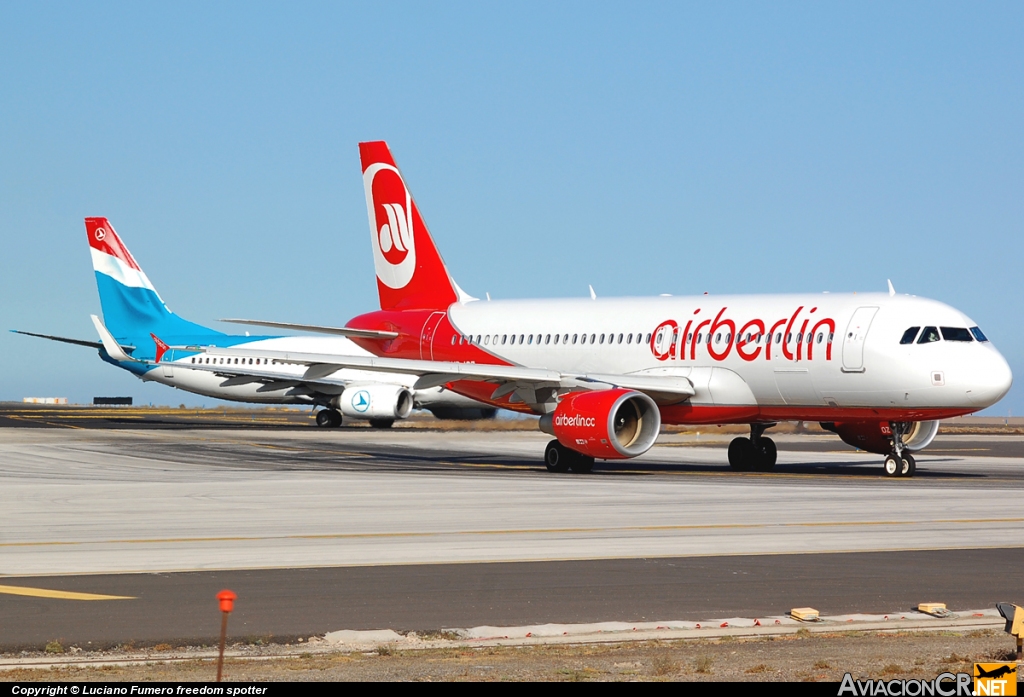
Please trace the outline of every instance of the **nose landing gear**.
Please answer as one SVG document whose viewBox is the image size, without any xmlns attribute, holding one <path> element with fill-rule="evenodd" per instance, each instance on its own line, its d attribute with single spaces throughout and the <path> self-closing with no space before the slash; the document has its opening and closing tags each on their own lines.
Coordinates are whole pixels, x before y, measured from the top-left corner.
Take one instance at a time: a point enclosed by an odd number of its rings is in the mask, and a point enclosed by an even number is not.
<svg viewBox="0 0 1024 697">
<path fill-rule="evenodd" d="M 777 449 L 773 440 L 762 435 L 766 430 L 776 424 L 751 424 L 751 438 L 738 437 L 730 443 L 728 453 L 729 463 L 731 468 L 737 471 L 749 471 L 770 472 L 774 467 L 777 460 Z"/>
<path fill-rule="evenodd" d="M 899 422 L 890 422 L 890 426 L 892 445 L 892 452 L 885 459 L 882 467 L 887 477 L 913 477 L 916 471 L 916 461 L 907 449 L 903 441 L 903 437 L 908 431 L 911 424 Z"/>
</svg>

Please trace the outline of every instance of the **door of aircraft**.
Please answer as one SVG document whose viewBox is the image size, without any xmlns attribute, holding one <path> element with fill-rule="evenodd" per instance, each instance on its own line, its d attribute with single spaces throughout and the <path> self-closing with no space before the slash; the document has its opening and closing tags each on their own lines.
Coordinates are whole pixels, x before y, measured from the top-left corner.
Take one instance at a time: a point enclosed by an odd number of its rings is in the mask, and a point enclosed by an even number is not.
<svg viewBox="0 0 1024 697">
<path fill-rule="evenodd" d="M 863 356 L 864 342 L 872 321 L 878 310 L 878 306 L 858 308 L 851 319 L 844 337 L 843 348 L 843 372 L 861 372 L 865 371 Z"/>
<path fill-rule="evenodd" d="M 174 374 L 173 367 L 168 364 L 162 365 L 162 375 L 167 378 L 173 378 Z M 161 361 L 165 361 L 169 363 L 175 359 L 175 351 L 172 349 L 168 349 L 161 358 Z"/>
<path fill-rule="evenodd" d="M 431 314 L 426 321 L 423 326 L 420 343 L 420 355 L 422 360 L 433 360 L 433 344 L 436 330 L 446 313 L 438 311 Z"/>
</svg>

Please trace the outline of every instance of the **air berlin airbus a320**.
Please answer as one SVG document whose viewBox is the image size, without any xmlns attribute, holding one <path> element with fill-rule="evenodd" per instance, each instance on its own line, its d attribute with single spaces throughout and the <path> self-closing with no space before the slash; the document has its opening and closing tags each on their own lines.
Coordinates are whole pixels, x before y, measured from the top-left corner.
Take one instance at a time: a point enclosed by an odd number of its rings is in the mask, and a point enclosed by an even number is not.
<svg viewBox="0 0 1024 697">
<path fill-rule="evenodd" d="M 377 357 L 282 353 L 271 357 L 322 372 L 329 365 L 418 375 L 416 387 L 440 386 L 498 407 L 540 415 L 540 428 L 554 436 L 544 455 L 551 471 L 589 472 L 595 460 L 638 457 L 655 443 L 661 424 L 749 424 L 751 437 L 734 439 L 729 448 L 729 465 L 738 470 L 770 470 L 776 462 L 776 447 L 764 431 L 782 420 L 817 421 L 853 447 L 885 455 L 884 470 L 890 476 L 912 476 L 916 467 L 912 453 L 929 445 L 941 419 L 970 413 L 997 403 L 1011 387 L 1009 365 L 973 321 L 958 310 L 936 301 L 890 293 L 560 299 L 480 302 L 464 293 L 450 276 L 385 142 L 359 144 L 381 310 L 354 317 L 346 326 L 363 331 L 354 340 Z"/>
</svg>

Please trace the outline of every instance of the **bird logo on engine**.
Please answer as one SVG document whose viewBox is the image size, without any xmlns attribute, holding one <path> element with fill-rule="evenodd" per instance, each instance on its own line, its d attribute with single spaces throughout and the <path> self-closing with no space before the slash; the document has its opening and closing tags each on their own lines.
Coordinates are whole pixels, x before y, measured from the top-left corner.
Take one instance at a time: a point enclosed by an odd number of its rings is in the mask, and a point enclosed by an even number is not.
<svg viewBox="0 0 1024 697">
<path fill-rule="evenodd" d="M 352 408 L 359 412 L 365 412 L 370 408 L 371 400 L 368 391 L 364 390 L 359 390 L 352 398 L 351 402 Z"/>
</svg>

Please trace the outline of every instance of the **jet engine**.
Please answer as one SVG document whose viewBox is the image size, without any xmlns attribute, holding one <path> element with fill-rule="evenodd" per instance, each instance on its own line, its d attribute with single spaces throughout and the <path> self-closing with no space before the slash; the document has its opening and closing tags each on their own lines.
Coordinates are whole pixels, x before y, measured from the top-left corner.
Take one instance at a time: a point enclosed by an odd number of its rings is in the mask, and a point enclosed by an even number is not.
<svg viewBox="0 0 1024 697">
<path fill-rule="evenodd" d="M 591 457 L 606 459 L 623 459 L 635 457 L 644 453 L 653 445 L 659 433 L 661 422 L 659 409 L 653 400 L 643 393 L 624 389 L 605 390 L 573 393 L 563 398 L 552 414 L 543 415 L 540 424 L 541 429 L 553 435 L 565 447 Z"/>
<path fill-rule="evenodd" d="M 892 452 L 892 433 L 889 423 L 885 421 L 859 421 L 855 422 L 829 422 L 820 424 L 823 429 L 836 433 L 846 443 L 864 451 L 886 455 Z M 907 449 L 913 452 L 921 450 L 928 446 L 937 434 L 939 427 L 939 421 L 913 422 L 903 438 L 903 442 Z"/>
<path fill-rule="evenodd" d="M 337 406 L 344 415 L 349 418 L 391 420 L 408 418 L 413 408 L 413 395 L 405 386 L 374 383 L 348 385 L 337 399 Z"/>
</svg>

